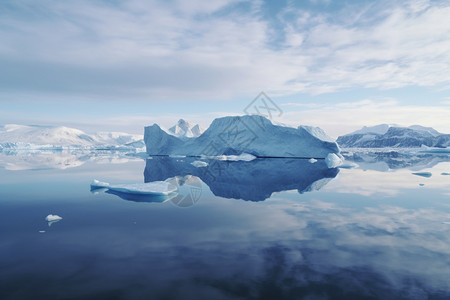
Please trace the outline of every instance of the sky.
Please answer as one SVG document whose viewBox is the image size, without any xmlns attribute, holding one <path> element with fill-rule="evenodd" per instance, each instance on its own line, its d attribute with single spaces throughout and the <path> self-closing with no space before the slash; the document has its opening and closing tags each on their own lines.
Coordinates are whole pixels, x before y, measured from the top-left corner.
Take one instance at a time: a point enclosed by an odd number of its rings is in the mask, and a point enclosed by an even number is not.
<svg viewBox="0 0 450 300">
<path fill-rule="evenodd" d="M 167 128 L 182 118 L 206 128 L 214 118 L 229 115 L 244 115 L 247 107 L 259 102 L 262 91 L 279 110 L 271 116 L 273 120 L 293 126 L 304 125 L 320 126 L 333 138 L 362 127 L 385 123 L 406 126 L 416 124 L 433 127 L 442 133 L 450 133 L 450 1 L 413 0 L 409 1 L 328 0 L 274 1 L 217 0 L 213 1 L 151 0 L 39 0 L 0 0 L 0 124 L 62 125 L 81 129 L 89 133 L 104 130 L 143 133 L 143 126 L 157 123 Z"/>
</svg>

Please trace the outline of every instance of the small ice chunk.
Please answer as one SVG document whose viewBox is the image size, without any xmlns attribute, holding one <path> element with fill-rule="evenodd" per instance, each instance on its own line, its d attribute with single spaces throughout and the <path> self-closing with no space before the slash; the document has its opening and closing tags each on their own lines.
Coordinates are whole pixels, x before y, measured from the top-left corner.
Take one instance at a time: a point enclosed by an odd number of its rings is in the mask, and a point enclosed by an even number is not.
<svg viewBox="0 0 450 300">
<path fill-rule="evenodd" d="M 358 164 L 351 162 L 347 162 L 349 163 L 344 163 L 338 166 L 338 168 L 350 169 L 358 167 Z"/>
<path fill-rule="evenodd" d="M 57 215 L 49 214 L 45 219 L 48 223 L 49 228 L 53 223 L 60 221 L 63 218 Z"/>
<path fill-rule="evenodd" d="M 45 233 L 47 231 L 43 230 L 40 230 L 39 233 Z"/>
<path fill-rule="evenodd" d="M 334 153 L 329 153 L 325 159 L 326 165 L 327 163 L 328 168 L 335 168 L 339 166 L 343 163 L 341 159 Z"/>
<path fill-rule="evenodd" d="M 172 184 L 168 182 L 162 181 L 157 181 L 145 183 L 121 184 L 112 185 L 105 182 L 101 182 L 95 179 L 91 184 L 91 189 L 102 188 L 106 188 L 113 191 L 124 193 L 135 194 L 158 195 L 168 195 L 177 191 L 177 187 Z"/>
<path fill-rule="evenodd" d="M 96 188 L 109 188 L 109 183 L 99 181 L 95 179 L 94 179 L 91 184 L 91 187 Z"/>
<path fill-rule="evenodd" d="M 197 161 L 192 162 L 191 165 L 193 165 L 193 166 L 198 168 L 200 167 L 204 167 L 208 166 L 208 163 L 206 162 L 197 160 Z"/>
<path fill-rule="evenodd" d="M 442 175 L 450 175 L 450 173 L 444 172 L 442 173 L 440 174 Z"/>
<path fill-rule="evenodd" d="M 428 178 L 432 176 L 432 173 L 428 172 L 415 172 L 411 174 L 415 175 Z"/>
<path fill-rule="evenodd" d="M 48 222 L 53 222 L 62 220 L 62 217 L 61 217 L 57 215 L 50 214 L 44 219 Z"/>
<path fill-rule="evenodd" d="M 313 163 L 317 162 L 317 159 L 313 158 L 310 158 L 308 161 L 313 164 Z"/>
</svg>

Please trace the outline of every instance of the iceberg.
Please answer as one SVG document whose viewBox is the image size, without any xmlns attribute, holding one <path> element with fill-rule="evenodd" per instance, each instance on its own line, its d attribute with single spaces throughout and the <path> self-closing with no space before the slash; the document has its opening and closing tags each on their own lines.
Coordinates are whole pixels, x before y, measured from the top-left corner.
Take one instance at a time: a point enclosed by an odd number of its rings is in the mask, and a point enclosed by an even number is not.
<svg viewBox="0 0 450 300">
<path fill-rule="evenodd" d="M 101 188 L 108 189 L 108 190 L 122 193 L 133 194 L 156 195 L 168 195 L 177 192 L 177 187 L 168 182 L 162 181 L 149 182 L 145 183 L 123 184 L 118 184 L 112 185 L 108 183 L 95 180 L 90 185 L 93 190 Z"/>
<path fill-rule="evenodd" d="M 167 133 L 156 124 L 145 127 L 144 138 L 147 154 L 152 155 L 175 155 L 202 156 L 239 155 L 246 153 L 258 157 L 310 158 L 326 158 L 329 153 L 340 153 L 338 145 L 319 128 L 304 126 L 296 128 L 275 125 L 265 117 L 254 115 L 246 115 L 244 116 L 232 116 L 215 119 L 207 130 L 196 138 L 182 139 Z"/>
</svg>

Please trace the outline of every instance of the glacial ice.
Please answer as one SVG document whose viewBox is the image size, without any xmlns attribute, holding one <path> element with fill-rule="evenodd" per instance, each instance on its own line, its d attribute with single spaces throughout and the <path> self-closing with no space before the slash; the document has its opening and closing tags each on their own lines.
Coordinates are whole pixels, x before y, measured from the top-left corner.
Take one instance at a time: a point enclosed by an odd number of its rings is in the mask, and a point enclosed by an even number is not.
<svg viewBox="0 0 450 300">
<path fill-rule="evenodd" d="M 317 159 L 311 158 L 308 160 L 310 163 L 316 163 L 317 161 Z"/>
<path fill-rule="evenodd" d="M 146 146 L 146 150 L 149 155 L 163 155 L 214 156 L 226 155 L 229 161 L 244 153 L 248 153 L 256 157 L 280 157 L 293 158 L 297 157 L 304 158 L 324 158 L 330 153 L 340 153 L 339 146 L 319 128 L 304 126 L 293 128 L 274 125 L 271 121 L 261 116 L 253 115 L 238 116 L 218 118 L 213 121 L 209 128 L 198 137 L 183 140 L 167 133 L 156 124 L 145 127 L 144 139 Z"/>
<path fill-rule="evenodd" d="M 343 164 L 342 160 L 334 153 L 330 153 L 326 156 L 325 160 L 326 164 L 327 164 L 328 168 L 335 168 Z"/>
<path fill-rule="evenodd" d="M 118 184 L 112 185 L 105 182 L 101 182 L 95 179 L 91 184 L 91 189 L 104 188 L 109 190 L 118 192 L 123 193 L 133 194 L 156 195 L 168 195 L 177 191 L 177 187 L 173 185 L 168 182 L 162 181 L 157 181 L 145 183 L 123 184 Z"/>
</svg>

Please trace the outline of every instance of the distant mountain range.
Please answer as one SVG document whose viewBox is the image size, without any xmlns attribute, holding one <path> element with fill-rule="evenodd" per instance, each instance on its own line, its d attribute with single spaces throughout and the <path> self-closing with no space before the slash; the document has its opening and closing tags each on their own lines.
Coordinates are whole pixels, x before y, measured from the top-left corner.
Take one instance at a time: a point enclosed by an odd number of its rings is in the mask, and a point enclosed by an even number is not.
<svg viewBox="0 0 450 300">
<path fill-rule="evenodd" d="M 102 132 L 94 134 L 89 134 L 77 129 L 61 126 L 20 125 L 11 124 L 0 127 L 0 149 L 53 149 L 76 148 L 88 148 L 115 149 L 126 148 L 135 149 L 144 147 L 143 136 L 118 132 Z"/>
<path fill-rule="evenodd" d="M 395 125 L 381 124 L 371 127 L 365 127 L 352 133 L 338 137 L 337 142 L 341 147 L 348 148 L 354 147 L 367 148 L 399 147 L 402 148 L 412 148 L 424 146 L 433 147 L 450 147 L 450 134 L 443 134 L 430 127 L 425 127 L 417 125 L 406 127 L 402 127 Z"/>
</svg>

